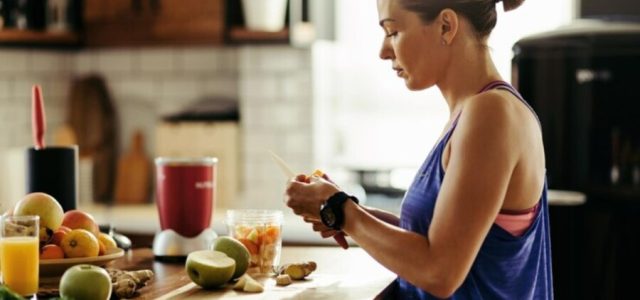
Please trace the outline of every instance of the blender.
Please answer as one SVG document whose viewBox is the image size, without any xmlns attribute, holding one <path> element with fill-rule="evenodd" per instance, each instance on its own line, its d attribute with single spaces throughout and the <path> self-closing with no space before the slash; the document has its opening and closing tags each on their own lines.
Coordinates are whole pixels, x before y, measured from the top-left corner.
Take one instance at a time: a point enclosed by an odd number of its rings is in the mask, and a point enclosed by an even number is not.
<svg viewBox="0 0 640 300">
<path fill-rule="evenodd" d="M 156 259 L 170 261 L 184 259 L 192 251 L 210 249 L 213 242 L 217 235 L 210 226 L 214 204 L 216 185 L 216 172 L 217 158 L 212 157 L 192 158 L 180 158 L 160 157 L 155 159 L 156 175 L 156 201 L 160 221 L 161 231 L 155 234 L 153 245 L 153 252 Z"/>
</svg>

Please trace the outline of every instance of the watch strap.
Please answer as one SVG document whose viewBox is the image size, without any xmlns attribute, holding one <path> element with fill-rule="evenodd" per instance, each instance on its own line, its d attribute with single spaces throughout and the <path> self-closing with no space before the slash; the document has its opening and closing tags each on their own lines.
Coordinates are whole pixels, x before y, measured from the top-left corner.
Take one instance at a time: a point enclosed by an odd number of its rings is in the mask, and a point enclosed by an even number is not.
<svg viewBox="0 0 640 300">
<path fill-rule="evenodd" d="M 325 203 L 322 208 L 322 210 L 328 209 L 333 213 L 334 219 L 332 223 L 327 220 L 321 213 L 321 218 L 324 225 L 332 229 L 339 231 L 341 230 L 344 223 L 344 203 L 349 200 L 353 201 L 357 204 L 359 204 L 359 200 L 355 197 L 347 194 L 344 192 L 340 191 L 331 196 Z"/>
</svg>

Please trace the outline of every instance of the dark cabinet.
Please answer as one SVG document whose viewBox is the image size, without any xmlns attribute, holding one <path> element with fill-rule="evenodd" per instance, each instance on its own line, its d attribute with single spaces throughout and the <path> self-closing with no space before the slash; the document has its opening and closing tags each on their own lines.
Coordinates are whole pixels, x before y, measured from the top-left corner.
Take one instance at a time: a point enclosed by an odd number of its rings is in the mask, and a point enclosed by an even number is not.
<svg viewBox="0 0 640 300">
<path fill-rule="evenodd" d="M 65 31 L 48 31 L 42 28 L 34 28 L 0 27 L 0 47 L 22 47 L 77 48 L 88 47 L 94 48 L 117 47 L 197 45 L 215 45 L 245 43 L 289 43 L 289 13 L 286 14 L 286 28 L 276 32 L 254 31 L 246 29 L 241 0 L 70 0 L 67 10 L 69 26 Z M 298 15 L 297 23 L 311 24 L 309 19 L 310 9 L 309 0 L 296 0 Z M 333 7 L 332 0 L 316 0 L 314 5 L 330 12 Z M 41 15 L 38 20 L 44 21 Z"/>
<path fill-rule="evenodd" d="M 130 46 L 198 44 L 222 44 L 224 35 L 224 0 L 85 0 L 83 12 L 85 44 L 90 47 Z"/>
</svg>

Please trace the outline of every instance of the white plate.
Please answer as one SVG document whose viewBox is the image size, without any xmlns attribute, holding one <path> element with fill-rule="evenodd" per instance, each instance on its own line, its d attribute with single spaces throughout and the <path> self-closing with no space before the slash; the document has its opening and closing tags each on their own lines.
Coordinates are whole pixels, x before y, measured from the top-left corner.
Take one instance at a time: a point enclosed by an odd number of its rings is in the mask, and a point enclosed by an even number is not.
<svg viewBox="0 0 640 300">
<path fill-rule="evenodd" d="M 93 257 L 72 258 L 40 260 L 39 265 L 40 267 L 39 271 L 40 277 L 45 277 L 60 276 L 69 268 L 78 264 L 89 264 L 99 266 L 105 266 L 109 262 L 121 257 L 124 255 L 124 250 L 119 248 L 113 249 L 104 255 Z"/>
</svg>

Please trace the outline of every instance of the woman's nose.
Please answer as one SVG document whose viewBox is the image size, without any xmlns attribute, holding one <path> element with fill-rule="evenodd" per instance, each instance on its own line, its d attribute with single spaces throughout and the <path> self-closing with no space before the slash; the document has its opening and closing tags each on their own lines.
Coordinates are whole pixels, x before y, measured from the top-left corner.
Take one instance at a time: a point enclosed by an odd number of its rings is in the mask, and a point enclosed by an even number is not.
<svg viewBox="0 0 640 300">
<path fill-rule="evenodd" d="M 387 38 L 383 39 L 383 40 L 379 54 L 379 57 L 384 60 L 392 59 L 393 57 L 393 51 L 389 44 L 388 40 Z"/>
</svg>

